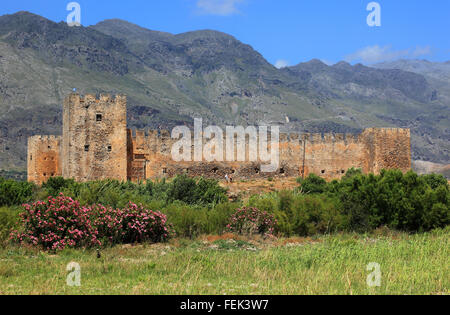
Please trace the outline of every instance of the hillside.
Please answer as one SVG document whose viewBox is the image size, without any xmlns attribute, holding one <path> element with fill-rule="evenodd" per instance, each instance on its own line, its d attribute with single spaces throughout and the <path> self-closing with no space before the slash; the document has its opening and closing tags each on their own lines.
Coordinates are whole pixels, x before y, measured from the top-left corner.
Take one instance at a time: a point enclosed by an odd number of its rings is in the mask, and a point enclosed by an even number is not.
<svg viewBox="0 0 450 315">
<path fill-rule="evenodd" d="M 0 16 L 0 169 L 24 170 L 26 166 L 26 138 L 35 134 L 61 134 L 61 106 L 64 96 L 76 88 L 81 93 L 126 93 L 129 101 L 128 127 L 147 128 L 170 128 L 179 124 L 192 124 L 194 117 L 203 117 L 205 123 L 228 124 L 278 124 L 289 131 L 330 132 L 357 132 L 366 127 L 408 127 L 413 130 L 413 159 L 442 163 L 450 163 L 449 118 L 450 99 L 446 82 L 427 73 L 414 72 L 410 69 L 372 68 L 342 62 L 330 67 L 317 60 L 278 70 L 253 48 L 224 33 L 208 30 L 198 31 L 174 35 L 145 29 L 122 20 L 107 20 L 90 27 L 69 27 L 63 22 L 57 23 L 27 12 Z"/>
</svg>

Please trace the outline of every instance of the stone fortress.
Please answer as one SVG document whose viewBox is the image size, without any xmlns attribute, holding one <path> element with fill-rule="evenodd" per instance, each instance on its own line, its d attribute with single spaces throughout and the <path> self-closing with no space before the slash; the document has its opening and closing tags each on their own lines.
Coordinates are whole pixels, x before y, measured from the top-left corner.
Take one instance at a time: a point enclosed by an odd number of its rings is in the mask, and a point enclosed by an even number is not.
<svg viewBox="0 0 450 315">
<path fill-rule="evenodd" d="M 63 136 L 33 136 L 28 139 L 28 180 L 39 184 L 55 176 L 61 176 L 79 181 L 110 179 L 138 181 L 142 180 L 164 178 L 186 173 L 190 176 L 202 176 L 223 179 L 227 173 L 235 180 L 248 179 L 287 177 L 305 177 L 313 173 L 328 180 L 341 178 L 350 167 L 360 168 L 365 173 L 378 173 L 383 169 L 395 168 L 405 171 L 411 170 L 411 142 L 409 129 L 385 128 L 375 128 L 365 129 L 360 135 L 348 134 L 280 134 L 279 154 L 280 166 L 275 173 L 262 173 L 260 167 L 262 162 L 249 162 L 249 141 L 246 137 L 246 162 L 229 162 L 224 158 L 224 162 L 177 162 L 172 159 L 171 148 L 180 139 L 172 139 L 170 132 L 165 130 L 133 131 L 127 128 L 126 105 L 126 96 L 92 95 L 81 96 L 74 93 L 66 97 L 63 106 Z M 235 155 L 238 147 L 235 140 Z"/>
</svg>

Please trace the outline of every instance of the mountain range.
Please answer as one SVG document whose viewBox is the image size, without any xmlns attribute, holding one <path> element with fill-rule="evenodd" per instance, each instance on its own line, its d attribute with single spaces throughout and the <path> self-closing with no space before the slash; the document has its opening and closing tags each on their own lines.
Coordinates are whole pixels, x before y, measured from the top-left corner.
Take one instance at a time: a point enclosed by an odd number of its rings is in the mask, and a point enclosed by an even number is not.
<svg viewBox="0 0 450 315">
<path fill-rule="evenodd" d="M 169 129 L 179 124 L 193 125 L 193 117 L 203 117 L 204 124 L 237 125 L 279 124 L 284 131 L 311 132 L 358 132 L 367 127 L 395 127 L 412 128 L 413 160 L 450 164 L 450 62 L 440 63 L 421 60 L 404 60 L 367 66 L 342 62 L 330 66 L 318 60 L 314 60 L 278 70 L 250 46 L 227 34 L 210 30 L 173 34 L 149 30 L 122 20 L 107 20 L 88 27 L 70 27 L 64 22 L 57 23 L 28 12 L 0 16 L 0 170 L 26 170 L 26 141 L 29 136 L 39 134 L 61 134 L 63 98 L 75 88 L 80 93 L 125 93 L 128 97 L 128 125 L 132 128 L 156 128 Z"/>
</svg>

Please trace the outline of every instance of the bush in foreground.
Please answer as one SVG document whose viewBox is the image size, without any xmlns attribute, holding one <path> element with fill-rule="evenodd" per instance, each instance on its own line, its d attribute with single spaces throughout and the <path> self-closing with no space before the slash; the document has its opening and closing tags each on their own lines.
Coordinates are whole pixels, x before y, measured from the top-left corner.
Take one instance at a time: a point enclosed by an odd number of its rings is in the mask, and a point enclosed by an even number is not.
<svg viewBox="0 0 450 315">
<path fill-rule="evenodd" d="M 139 243 L 145 241 L 161 242 L 168 239 L 172 232 L 167 222 L 166 216 L 158 212 L 154 212 L 131 203 L 123 209 L 106 208 L 100 204 L 90 207 L 81 206 L 79 202 L 62 194 L 56 198 L 49 197 L 47 201 L 39 201 L 29 205 L 24 205 L 25 212 L 21 214 L 22 226 L 22 232 L 14 231 L 11 236 L 14 241 L 42 247 L 47 250 L 62 250 L 66 248 L 89 248 L 110 244 Z"/>
<path fill-rule="evenodd" d="M 102 245 L 98 239 L 98 233 L 91 221 L 92 209 L 87 207 L 80 206 L 79 202 L 67 197 L 61 195 L 57 198 L 50 198 L 46 201 L 39 201 L 32 204 L 24 205 L 24 212 L 20 215 L 22 222 L 23 232 L 13 232 L 12 239 L 20 243 L 27 243 L 36 246 L 41 246 L 47 250 L 61 250 L 67 247 L 71 248 L 90 247 Z"/>
<path fill-rule="evenodd" d="M 154 211 L 145 209 L 141 206 L 139 206 L 130 202 L 124 209 L 119 209 L 107 208 L 101 205 L 96 205 L 93 212 L 96 217 L 93 222 L 98 232 L 99 237 L 106 243 L 115 244 L 141 243 L 145 241 L 160 242 L 167 240 L 172 232 L 171 228 L 167 225 L 167 217 L 159 211 Z"/>
</svg>

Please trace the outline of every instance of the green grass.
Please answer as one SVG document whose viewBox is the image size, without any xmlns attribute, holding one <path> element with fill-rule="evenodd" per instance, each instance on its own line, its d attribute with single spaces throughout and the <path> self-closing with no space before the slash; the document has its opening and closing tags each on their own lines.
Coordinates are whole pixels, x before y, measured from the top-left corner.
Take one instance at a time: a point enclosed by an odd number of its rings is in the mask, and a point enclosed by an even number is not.
<svg viewBox="0 0 450 315">
<path fill-rule="evenodd" d="M 69 250 L 54 255 L 33 249 L 10 247 L 0 250 L 0 294 L 226 294 L 429 294 L 450 294 L 449 253 L 450 228 L 429 233 L 412 235 L 384 231 L 369 235 L 347 234 L 321 237 L 316 239 L 282 239 L 270 241 L 237 239 L 236 241 L 225 238 L 215 240 L 211 237 L 193 241 L 178 239 L 166 244 L 123 246 L 103 250 L 99 260 L 95 251 Z M 66 265 L 72 261 L 81 265 L 81 287 L 66 286 Z M 378 262 L 381 267 L 381 287 L 367 287 L 366 280 L 370 272 L 365 269 L 370 262 Z"/>
</svg>

